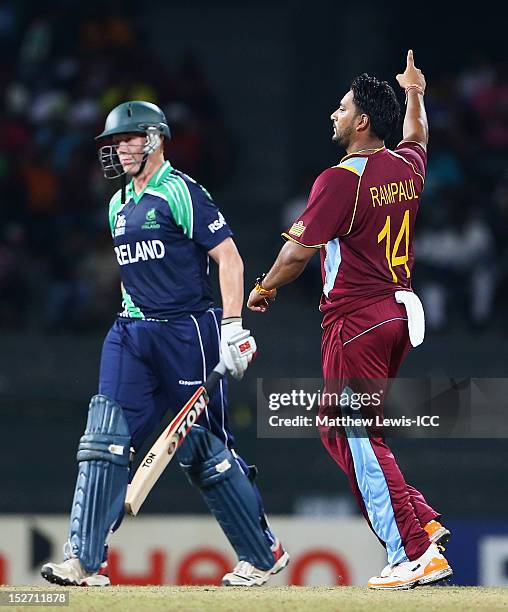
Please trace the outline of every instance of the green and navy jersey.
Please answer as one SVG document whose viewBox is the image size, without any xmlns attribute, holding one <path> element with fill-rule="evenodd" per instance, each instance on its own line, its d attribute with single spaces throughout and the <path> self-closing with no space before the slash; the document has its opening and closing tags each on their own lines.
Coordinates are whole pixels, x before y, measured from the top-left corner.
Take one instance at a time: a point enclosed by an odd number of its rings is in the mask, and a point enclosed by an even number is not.
<svg viewBox="0 0 508 612">
<path fill-rule="evenodd" d="M 209 276 L 209 259 L 208 252 L 232 234 L 224 218 L 205 189 L 185 174 L 175 169 L 166 161 L 152 177 L 143 191 L 137 195 L 134 189 L 132 180 L 127 187 L 124 205 L 121 200 L 121 190 L 115 193 L 110 202 L 109 218 L 116 256 L 120 269 L 122 283 L 123 309 L 121 316 L 145 319 L 165 320 L 189 313 L 203 312 L 213 304 Z"/>
</svg>

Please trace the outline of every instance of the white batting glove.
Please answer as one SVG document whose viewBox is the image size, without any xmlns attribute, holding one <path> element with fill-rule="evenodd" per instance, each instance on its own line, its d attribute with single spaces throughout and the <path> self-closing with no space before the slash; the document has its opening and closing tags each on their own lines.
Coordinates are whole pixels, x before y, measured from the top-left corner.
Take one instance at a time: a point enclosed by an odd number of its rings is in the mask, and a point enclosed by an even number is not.
<svg viewBox="0 0 508 612">
<path fill-rule="evenodd" d="M 221 351 L 222 357 L 227 368 L 232 377 L 238 380 L 242 379 L 245 371 L 255 355 L 257 348 L 255 340 L 249 330 L 243 329 L 241 317 L 228 317 L 222 321 L 221 330 Z"/>
</svg>

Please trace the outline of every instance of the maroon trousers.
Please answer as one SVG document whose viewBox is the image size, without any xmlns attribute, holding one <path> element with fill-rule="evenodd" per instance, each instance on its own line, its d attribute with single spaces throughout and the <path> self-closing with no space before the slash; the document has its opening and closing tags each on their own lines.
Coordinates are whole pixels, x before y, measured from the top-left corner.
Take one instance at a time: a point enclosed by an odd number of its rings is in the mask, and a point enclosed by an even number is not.
<svg viewBox="0 0 508 612">
<path fill-rule="evenodd" d="M 419 491 L 406 483 L 393 454 L 380 433 L 372 432 L 359 438 L 340 426 L 320 426 L 321 439 L 329 453 L 346 474 L 360 509 L 373 530 L 386 547 L 389 563 L 393 564 L 419 558 L 429 546 L 429 538 L 423 527 L 427 522 L 440 516 L 427 502 Z M 386 395 L 387 379 L 395 377 L 403 360 L 410 349 L 405 307 L 391 296 L 339 319 L 324 329 L 322 341 L 322 366 L 327 389 L 347 389 L 354 392 L 372 392 L 381 388 Z M 360 407 L 362 417 L 383 416 L 382 401 L 379 406 Z M 321 406 L 321 414 L 329 415 L 336 411 L 341 411 L 340 407 Z"/>
</svg>

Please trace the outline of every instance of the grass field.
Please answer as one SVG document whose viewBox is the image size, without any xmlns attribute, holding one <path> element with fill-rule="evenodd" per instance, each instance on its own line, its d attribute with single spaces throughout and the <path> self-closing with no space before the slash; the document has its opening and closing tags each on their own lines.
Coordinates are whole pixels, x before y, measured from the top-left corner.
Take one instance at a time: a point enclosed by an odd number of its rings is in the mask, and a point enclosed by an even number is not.
<svg viewBox="0 0 508 612">
<path fill-rule="evenodd" d="M 395 612 L 467 610 L 483 610 L 488 611 L 508 609 L 508 589 L 502 588 L 470 587 L 422 587 L 409 591 L 387 592 L 374 592 L 362 587 L 264 587 L 251 589 L 210 587 L 181 587 L 164 586 L 160 587 L 109 587 L 104 589 L 84 588 L 69 589 L 71 606 L 46 608 L 38 605 L 36 609 L 95 611 L 101 610 L 126 612 L 148 610 L 162 611 L 231 612 L 300 612 L 312 610 L 316 612 L 360 611 L 377 612 Z M 12 590 L 42 590 L 34 587 L 11 587 Z M 5 609 L 26 610 L 27 606 L 9 606 Z M 44 591 L 62 589 L 50 587 Z"/>
</svg>

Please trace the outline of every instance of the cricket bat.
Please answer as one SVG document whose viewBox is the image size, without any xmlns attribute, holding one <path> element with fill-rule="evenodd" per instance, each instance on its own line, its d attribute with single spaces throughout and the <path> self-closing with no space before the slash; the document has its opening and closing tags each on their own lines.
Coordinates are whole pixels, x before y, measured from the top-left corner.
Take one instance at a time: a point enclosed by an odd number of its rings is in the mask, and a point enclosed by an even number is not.
<svg viewBox="0 0 508 612">
<path fill-rule="evenodd" d="M 138 468 L 127 489 L 125 504 L 125 512 L 135 517 L 149 493 L 168 464 L 173 458 L 176 451 L 184 441 L 191 428 L 205 409 L 209 401 L 209 393 L 226 372 L 226 367 L 222 359 L 210 374 L 202 386 L 197 389 L 157 439 Z"/>
</svg>

